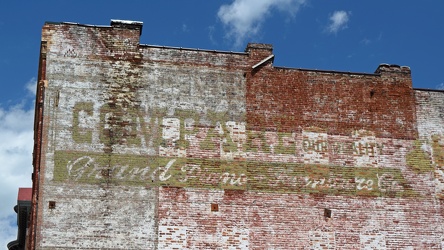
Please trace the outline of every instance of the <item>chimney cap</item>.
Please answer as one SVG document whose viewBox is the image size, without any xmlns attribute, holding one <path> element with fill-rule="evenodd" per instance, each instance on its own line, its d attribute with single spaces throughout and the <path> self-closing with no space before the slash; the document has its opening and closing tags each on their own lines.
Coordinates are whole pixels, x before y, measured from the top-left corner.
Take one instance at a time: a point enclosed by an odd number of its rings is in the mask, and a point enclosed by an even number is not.
<svg viewBox="0 0 444 250">
<path fill-rule="evenodd" d="M 112 19 L 111 20 L 111 26 L 120 25 L 118 24 L 131 25 L 135 25 L 142 26 L 143 24 L 143 22 L 139 21 L 126 20 Z"/>
<path fill-rule="evenodd" d="M 112 19 L 111 20 L 111 24 L 109 24 L 113 27 L 116 27 L 123 28 L 140 30 L 140 34 L 142 34 L 142 32 L 143 22 L 139 21 L 126 20 Z"/>
<path fill-rule="evenodd" d="M 253 49 L 260 50 L 267 50 L 271 51 L 273 50 L 273 46 L 272 44 L 256 43 L 248 43 L 247 45 L 246 52 L 247 52 Z"/>
<path fill-rule="evenodd" d="M 406 66 L 400 66 L 395 64 L 391 64 L 383 63 L 379 65 L 375 72 L 375 73 L 380 74 L 384 72 L 388 72 L 405 73 L 410 73 L 411 70 L 410 67 Z"/>
</svg>

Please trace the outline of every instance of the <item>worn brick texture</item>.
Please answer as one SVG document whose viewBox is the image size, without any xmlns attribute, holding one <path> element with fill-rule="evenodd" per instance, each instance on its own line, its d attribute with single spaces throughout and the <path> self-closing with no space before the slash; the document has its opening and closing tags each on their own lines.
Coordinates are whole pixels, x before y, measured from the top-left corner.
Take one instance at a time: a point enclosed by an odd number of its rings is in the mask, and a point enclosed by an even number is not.
<svg viewBox="0 0 444 250">
<path fill-rule="evenodd" d="M 413 90 L 409 68 L 381 64 L 373 74 L 324 71 L 273 67 L 272 46 L 265 44 L 249 44 L 244 52 L 229 52 L 142 45 L 139 40 L 142 27 L 140 23 L 117 21 L 110 26 L 95 26 L 66 23 L 47 23 L 43 28 L 41 57 L 45 58 L 39 81 L 45 82 L 43 130 L 35 245 L 37 249 L 444 249 L 444 91 Z"/>
</svg>

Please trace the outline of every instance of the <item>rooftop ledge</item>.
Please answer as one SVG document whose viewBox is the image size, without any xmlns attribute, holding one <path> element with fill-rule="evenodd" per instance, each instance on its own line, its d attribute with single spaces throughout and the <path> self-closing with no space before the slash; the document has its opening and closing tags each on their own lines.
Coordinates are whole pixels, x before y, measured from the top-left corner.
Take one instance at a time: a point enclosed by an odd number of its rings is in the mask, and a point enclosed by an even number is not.
<svg viewBox="0 0 444 250">
<path fill-rule="evenodd" d="M 95 25 L 83 24 L 72 22 L 56 22 L 46 21 L 45 24 L 62 24 L 75 25 L 87 27 L 113 27 L 131 29 L 136 30 L 140 30 L 140 36 L 142 33 L 143 22 L 139 21 L 123 20 L 115 19 L 111 19 L 111 21 L 110 26 L 99 25 Z"/>
<path fill-rule="evenodd" d="M 111 26 L 118 24 L 135 25 L 143 26 L 143 22 L 139 21 L 124 20 L 112 19 L 111 20 Z"/>
</svg>

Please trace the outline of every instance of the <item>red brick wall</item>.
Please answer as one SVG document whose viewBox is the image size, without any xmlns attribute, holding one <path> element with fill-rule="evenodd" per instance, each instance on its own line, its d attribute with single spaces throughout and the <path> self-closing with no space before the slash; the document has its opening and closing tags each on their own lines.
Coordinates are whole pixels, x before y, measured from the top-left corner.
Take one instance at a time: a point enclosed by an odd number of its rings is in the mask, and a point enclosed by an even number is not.
<svg viewBox="0 0 444 250">
<path fill-rule="evenodd" d="M 180 248 L 193 249 L 228 249 L 232 247 L 239 249 L 359 249 L 441 249 L 442 202 L 431 199 L 377 198 L 333 196 L 321 196 L 298 194 L 228 191 L 220 191 L 168 188 L 161 188 L 159 204 L 159 228 L 186 228 L 185 239 L 178 244 Z M 331 218 L 324 217 L 324 209 L 331 209 Z M 218 204 L 219 211 L 211 212 L 211 204 Z M 167 241 L 167 237 L 160 237 L 160 242 Z"/>
<path fill-rule="evenodd" d="M 381 74 L 359 74 L 266 67 L 250 72 L 247 87 L 247 122 L 250 128 L 257 130 L 269 129 L 285 132 L 301 131 L 303 128 L 312 126 L 321 128 L 330 134 L 336 134 L 347 135 L 356 130 L 362 129 L 374 131 L 378 137 L 386 137 L 404 139 L 414 139 L 417 135 L 416 128 L 415 105 L 409 69 L 392 66 L 381 66 Z"/>
</svg>

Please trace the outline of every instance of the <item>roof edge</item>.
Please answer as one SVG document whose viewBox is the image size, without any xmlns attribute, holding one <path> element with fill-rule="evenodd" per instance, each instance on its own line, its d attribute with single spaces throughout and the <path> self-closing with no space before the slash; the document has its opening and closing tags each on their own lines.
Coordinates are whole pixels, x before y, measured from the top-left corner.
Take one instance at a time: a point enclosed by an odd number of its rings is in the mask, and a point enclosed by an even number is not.
<svg viewBox="0 0 444 250">
<path fill-rule="evenodd" d="M 275 66 L 273 67 L 277 69 L 290 70 L 308 71 L 315 72 L 327 73 L 338 74 L 359 75 L 378 76 L 380 76 L 380 74 L 376 73 L 356 72 L 330 70 L 315 69 L 299 68 L 295 68 L 279 66 Z"/>
<path fill-rule="evenodd" d="M 234 54 L 243 55 L 247 55 L 250 53 L 244 52 L 227 51 L 219 50 L 212 50 L 208 49 L 192 48 L 181 47 L 169 46 L 154 45 L 144 44 L 140 44 L 139 46 L 154 48 L 167 49 L 183 50 L 188 51 L 210 52 L 215 53 Z"/>
</svg>

